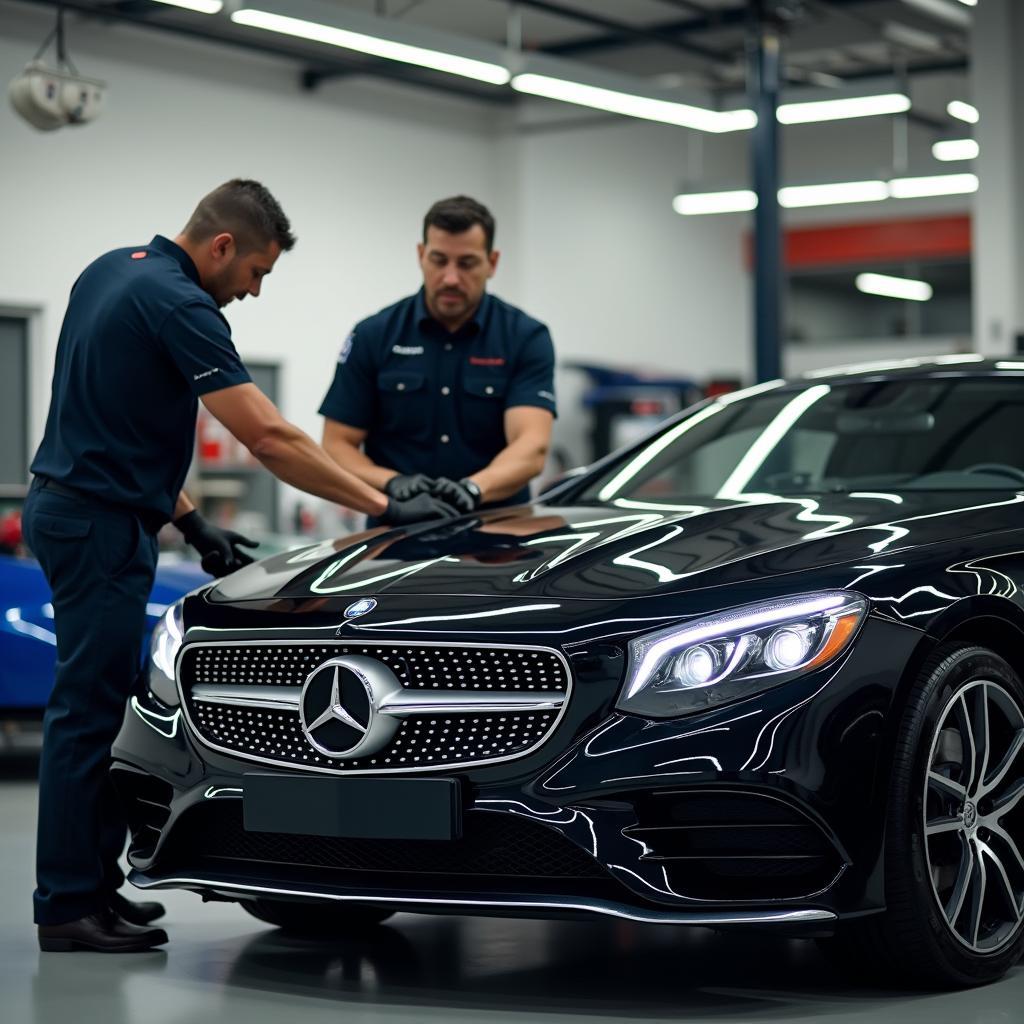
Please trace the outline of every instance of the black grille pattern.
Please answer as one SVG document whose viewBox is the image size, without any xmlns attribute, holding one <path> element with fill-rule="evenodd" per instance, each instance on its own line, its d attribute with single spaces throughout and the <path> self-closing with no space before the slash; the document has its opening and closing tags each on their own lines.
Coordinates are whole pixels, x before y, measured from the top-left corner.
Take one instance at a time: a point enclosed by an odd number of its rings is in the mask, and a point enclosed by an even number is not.
<svg viewBox="0 0 1024 1024">
<path fill-rule="evenodd" d="M 230 643 L 192 646 L 183 652 L 180 672 L 187 688 L 194 684 L 290 685 L 301 686 L 312 671 L 325 660 L 344 654 L 368 656 L 384 662 L 406 688 L 526 692 L 564 692 L 567 685 L 564 665 L 554 652 L 514 648 L 489 648 L 448 646 L 366 645 L 339 642 L 307 644 L 266 642 L 247 644 Z"/>
<path fill-rule="evenodd" d="M 641 860 L 658 864 L 664 871 L 666 880 L 678 894 L 706 900 L 748 900 L 802 898 L 832 885 L 844 867 L 841 857 L 818 826 L 800 811 L 779 800 L 755 794 L 730 791 L 646 794 L 637 801 L 638 824 L 624 830 L 624 835 L 642 845 Z"/>
<path fill-rule="evenodd" d="M 346 839 L 273 833 L 247 832 L 242 825 L 239 801 L 216 801 L 188 812 L 174 829 L 160 858 L 162 870 L 194 868 L 210 861 L 240 861 L 376 875 L 407 875 L 607 879 L 607 873 L 595 859 L 555 830 L 512 815 L 470 811 L 465 815 L 463 837 L 452 841 Z"/>
<path fill-rule="evenodd" d="M 503 712 L 415 714 L 403 719 L 389 745 L 368 757 L 336 759 L 317 751 L 303 735 L 298 711 L 261 709 L 196 700 L 192 695 L 192 686 L 252 686 L 256 693 L 261 685 L 301 687 L 310 673 L 329 658 L 345 655 L 359 655 L 381 660 L 407 690 L 505 693 L 566 694 L 569 682 L 564 662 L 554 651 L 508 648 L 331 643 L 259 642 L 246 644 L 226 643 L 187 646 L 181 657 L 179 673 L 191 722 L 205 741 L 244 757 L 326 771 L 386 771 L 457 767 L 518 756 L 542 743 L 558 720 L 557 710 Z"/>
<path fill-rule="evenodd" d="M 241 753 L 293 764 L 340 770 L 376 770 L 455 765 L 512 756 L 523 752 L 541 741 L 556 717 L 554 712 L 534 712 L 514 714 L 478 714 L 414 716 L 403 720 L 395 736 L 385 750 L 368 757 L 344 760 L 328 757 L 311 746 L 303 735 L 298 713 L 283 711 L 257 711 L 235 706 L 208 704 L 195 700 L 193 710 L 194 719 L 202 735 L 219 746 Z"/>
</svg>

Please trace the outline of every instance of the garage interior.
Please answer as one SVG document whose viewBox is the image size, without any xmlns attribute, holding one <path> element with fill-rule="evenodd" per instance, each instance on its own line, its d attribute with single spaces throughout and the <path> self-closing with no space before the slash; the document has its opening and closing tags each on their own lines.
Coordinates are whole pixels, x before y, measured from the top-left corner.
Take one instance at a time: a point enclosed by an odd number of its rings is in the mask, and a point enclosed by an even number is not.
<svg viewBox="0 0 1024 1024">
<path fill-rule="evenodd" d="M 29 463 L 44 431 L 58 335 L 71 284 L 97 253 L 177 231 L 196 197 L 235 175 L 262 179 L 287 207 L 299 244 L 279 262 L 259 303 L 233 304 L 228 315 L 236 345 L 258 384 L 292 422 L 320 438 L 319 406 L 351 325 L 420 286 L 414 249 L 424 211 L 438 197 L 467 193 L 495 212 L 500 265 L 489 290 L 548 324 L 556 348 L 559 415 L 539 489 L 635 440 L 696 400 L 844 364 L 904 367 L 927 357 L 1024 359 L 1024 80 L 1024 5 L 1008 0 L 269 0 L 0 0 L 0 76 L 12 82 L 35 58 L 104 84 L 94 120 L 38 132 L 7 103 L 0 110 L 0 206 L 9 241 L 0 256 L 0 548 L 14 559 L 28 555 L 8 533 L 29 488 Z M 40 955 L 31 922 L 40 709 L 0 706 L 0 1016 L 12 1022 L 100 1021 L 299 1020 L 694 1020 L 1007 1022 L 1024 1021 L 1024 969 L 982 988 L 938 993 L 856 986 L 805 939 L 604 919 L 569 920 L 402 914 L 360 936 L 302 940 L 186 891 L 163 891 L 171 940 L 166 950 L 126 957 Z M 362 529 L 361 516 L 281 484 L 201 408 L 188 487 L 205 515 L 285 549 Z M 275 29 L 267 11 L 500 66 L 508 72 L 490 82 Z M 29 597 L 4 597 L 8 626 L 53 647 L 52 632 L 19 613 Z M 179 539 L 161 538 L 171 557 L 184 558 Z M 0 668 L 15 689 L 19 661 Z"/>
</svg>

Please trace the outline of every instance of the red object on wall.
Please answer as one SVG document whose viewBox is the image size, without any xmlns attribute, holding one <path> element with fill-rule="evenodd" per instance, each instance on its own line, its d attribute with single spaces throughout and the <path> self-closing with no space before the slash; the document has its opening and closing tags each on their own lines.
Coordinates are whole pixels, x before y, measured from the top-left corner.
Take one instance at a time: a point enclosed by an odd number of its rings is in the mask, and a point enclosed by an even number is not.
<svg viewBox="0 0 1024 1024">
<path fill-rule="evenodd" d="M 971 252 L 971 219 L 968 214 L 936 217 L 904 219 L 787 229 L 784 233 L 784 258 L 786 269 L 895 263 L 918 260 L 933 260 L 969 256 Z M 745 263 L 749 270 L 753 264 L 752 237 L 748 234 L 744 239 Z"/>
</svg>

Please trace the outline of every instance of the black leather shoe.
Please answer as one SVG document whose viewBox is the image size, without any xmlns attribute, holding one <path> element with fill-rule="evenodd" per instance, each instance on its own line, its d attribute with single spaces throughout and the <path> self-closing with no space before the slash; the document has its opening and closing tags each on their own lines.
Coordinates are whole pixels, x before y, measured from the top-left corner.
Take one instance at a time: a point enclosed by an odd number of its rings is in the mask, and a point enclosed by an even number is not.
<svg viewBox="0 0 1024 1024">
<path fill-rule="evenodd" d="M 45 952 L 91 951 L 116 953 L 137 952 L 149 950 L 168 941 L 167 933 L 162 929 L 141 927 L 125 921 L 112 911 L 106 910 L 62 925 L 38 925 L 38 938 L 40 949 Z"/>
<path fill-rule="evenodd" d="M 110 909 L 127 922 L 136 925 L 147 925 L 161 917 L 165 914 L 165 908 L 161 903 L 153 901 L 147 902 L 138 902 L 130 900 L 120 893 L 116 892 L 110 897 Z"/>
</svg>

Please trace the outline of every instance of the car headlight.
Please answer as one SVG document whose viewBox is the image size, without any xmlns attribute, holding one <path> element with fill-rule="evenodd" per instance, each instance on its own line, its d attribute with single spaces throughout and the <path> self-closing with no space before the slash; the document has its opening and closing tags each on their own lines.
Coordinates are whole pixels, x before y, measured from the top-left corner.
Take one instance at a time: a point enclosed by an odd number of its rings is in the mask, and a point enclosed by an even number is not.
<svg viewBox="0 0 1024 1024">
<path fill-rule="evenodd" d="M 184 632 L 183 621 L 183 610 L 184 598 L 167 608 L 153 629 L 150 648 L 149 677 L 149 689 L 163 704 L 174 707 L 179 704 L 175 675 L 175 661 L 182 644 Z"/>
<path fill-rule="evenodd" d="M 869 608 L 865 597 L 845 591 L 828 591 L 748 605 L 635 638 L 628 643 L 629 658 L 625 682 L 617 709 L 650 717 L 669 717 L 682 715 L 762 692 L 826 665 L 850 646 Z"/>
</svg>

